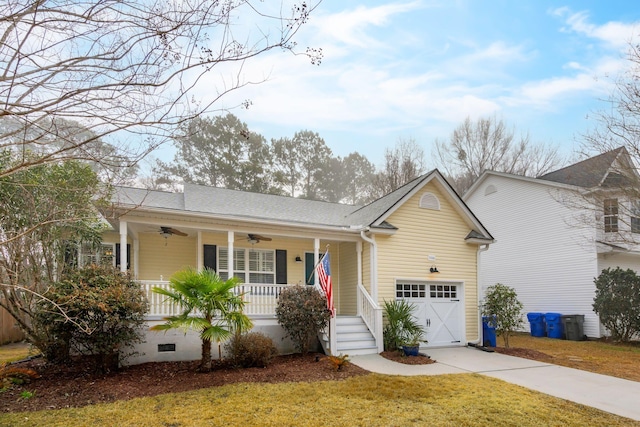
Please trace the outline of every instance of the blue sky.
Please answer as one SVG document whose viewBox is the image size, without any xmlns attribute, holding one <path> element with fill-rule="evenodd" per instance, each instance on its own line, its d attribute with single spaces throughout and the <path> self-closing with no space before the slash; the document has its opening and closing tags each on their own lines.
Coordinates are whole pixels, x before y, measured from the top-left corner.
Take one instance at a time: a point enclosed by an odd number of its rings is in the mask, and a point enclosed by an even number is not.
<svg viewBox="0 0 640 427">
<path fill-rule="evenodd" d="M 304 57 L 277 52 L 256 58 L 242 70 L 247 80 L 267 80 L 261 84 L 249 86 L 225 98 L 223 108 L 250 98 L 253 104 L 248 110 L 231 110 L 252 129 L 270 139 L 293 135 L 297 130 L 310 130 L 319 133 L 336 155 L 344 156 L 354 151 L 364 154 L 376 165 L 381 165 L 384 148 L 393 146 L 399 138 L 413 139 L 424 148 L 428 158 L 436 139 L 445 140 L 465 118 L 496 117 L 503 120 L 519 134 L 528 132 L 532 141 L 559 146 L 563 153 L 569 154 L 579 147 L 579 137 L 594 124 L 588 118 L 593 111 L 607 107 L 601 100 L 611 93 L 613 79 L 628 65 L 624 58 L 629 41 L 640 41 L 640 3 L 629 1 L 569 1 L 559 2 L 535 0 L 380 1 L 324 0 L 298 35 L 299 46 L 322 47 L 325 56 L 320 66 L 311 65 Z"/>
</svg>

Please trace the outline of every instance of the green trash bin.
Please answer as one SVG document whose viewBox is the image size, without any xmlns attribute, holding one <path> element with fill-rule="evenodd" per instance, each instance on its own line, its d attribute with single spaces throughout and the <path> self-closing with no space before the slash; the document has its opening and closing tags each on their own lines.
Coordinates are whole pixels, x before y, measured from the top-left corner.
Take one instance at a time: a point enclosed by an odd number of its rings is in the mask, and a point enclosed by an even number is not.
<svg viewBox="0 0 640 427">
<path fill-rule="evenodd" d="M 584 315 L 562 315 L 561 319 L 565 336 L 565 339 L 569 340 L 578 341 L 582 341 L 586 339 L 586 337 L 584 334 Z"/>
</svg>

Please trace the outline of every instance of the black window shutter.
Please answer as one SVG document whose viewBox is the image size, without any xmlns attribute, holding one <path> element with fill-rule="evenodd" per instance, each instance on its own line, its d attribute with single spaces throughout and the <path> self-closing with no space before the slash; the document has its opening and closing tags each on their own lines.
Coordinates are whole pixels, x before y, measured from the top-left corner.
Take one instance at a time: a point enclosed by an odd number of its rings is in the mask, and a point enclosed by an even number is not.
<svg viewBox="0 0 640 427">
<path fill-rule="evenodd" d="M 116 243 L 116 250 L 115 254 L 116 262 L 116 267 L 120 267 L 121 263 L 120 248 L 120 243 Z M 127 270 L 131 269 L 130 268 L 131 258 L 130 244 L 127 244 Z"/>
<path fill-rule="evenodd" d="M 203 247 L 203 255 L 204 267 L 217 271 L 217 258 L 216 245 L 209 245 L 205 244 Z"/>
<path fill-rule="evenodd" d="M 276 284 L 287 284 L 287 250 L 276 250 Z"/>
</svg>

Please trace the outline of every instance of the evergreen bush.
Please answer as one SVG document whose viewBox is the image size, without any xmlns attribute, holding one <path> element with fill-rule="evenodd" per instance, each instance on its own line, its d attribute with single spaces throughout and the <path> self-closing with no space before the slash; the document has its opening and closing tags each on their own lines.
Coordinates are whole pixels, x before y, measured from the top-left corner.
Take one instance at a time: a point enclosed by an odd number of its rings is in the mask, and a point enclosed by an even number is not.
<svg viewBox="0 0 640 427">
<path fill-rule="evenodd" d="M 327 307 L 327 302 L 325 297 L 317 290 L 311 286 L 306 286 L 296 285 L 284 289 L 279 296 L 276 308 L 276 315 L 279 323 L 285 331 L 287 337 L 291 338 L 298 352 L 303 353 L 307 352 L 311 344 L 316 338 L 319 332 L 327 326 L 330 318 L 330 313 Z"/>
<path fill-rule="evenodd" d="M 594 310 L 599 316 L 602 323 L 611 333 L 613 340 L 627 342 L 640 332 L 640 277 L 631 269 L 624 270 L 619 267 L 614 269 L 606 269 L 595 279 L 596 291 L 593 306 Z"/>
</svg>

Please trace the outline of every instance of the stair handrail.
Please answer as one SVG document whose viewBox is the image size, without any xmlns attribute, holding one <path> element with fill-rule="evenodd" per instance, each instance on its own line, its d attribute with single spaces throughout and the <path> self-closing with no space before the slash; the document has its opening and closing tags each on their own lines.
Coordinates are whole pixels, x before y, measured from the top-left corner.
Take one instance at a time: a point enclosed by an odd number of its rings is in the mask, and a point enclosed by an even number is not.
<svg viewBox="0 0 640 427">
<path fill-rule="evenodd" d="M 382 312 L 383 310 L 371 296 L 363 285 L 359 283 L 358 288 L 357 302 L 358 300 L 358 314 L 362 319 L 374 337 L 378 348 L 378 352 L 382 352 L 384 349 L 383 341 Z"/>
</svg>

